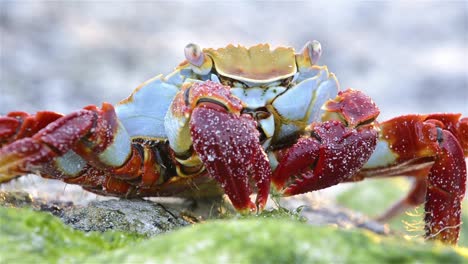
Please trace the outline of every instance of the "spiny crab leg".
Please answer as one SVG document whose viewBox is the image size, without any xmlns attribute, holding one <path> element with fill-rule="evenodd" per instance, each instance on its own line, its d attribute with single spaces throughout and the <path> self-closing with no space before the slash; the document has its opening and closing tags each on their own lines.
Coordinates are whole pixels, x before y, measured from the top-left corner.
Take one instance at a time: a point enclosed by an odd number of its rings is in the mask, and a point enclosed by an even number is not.
<svg viewBox="0 0 468 264">
<path fill-rule="evenodd" d="M 17 140 L 10 144 L 3 146 L 0 150 L 0 182 L 5 182 L 15 177 L 19 174 L 29 173 L 40 169 L 43 164 L 50 161 L 56 157 L 63 155 L 75 145 L 80 139 L 86 135 L 93 126 L 95 116 L 92 111 L 84 110 L 80 110 L 57 120 L 42 129 L 31 137 L 27 137 Z"/>
<path fill-rule="evenodd" d="M 17 112 L 10 112 L 5 116 L 0 116 L 0 146 L 7 144 L 19 139 L 32 136 L 40 130 L 52 122 L 63 116 L 64 115 L 49 111 L 40 111 L 33 115 L 31 115 L 25 112 Z"/>
<path fill-rule="evenodd" d="M 429 173 L 421 175 L 425 181 L 426 191 L 420 194 L 417 200 L 425 200 L 425 229 L 427 238 L 439 240 L 447 243 L 456 244 L 459 234 L 461 222 L 461 202 L 464 197 L 466 189 L 466 164 L 465 157 L 468 153 L 468 118 L 460 119 L 460 115 L 450 114 L 434 114 L 430 115 L 408 115 L 399 117 L 383 122 L 380 126 L 382 135 L 380 140 L 388 145 L 390 153 L 395 156 L 395 164 L 401 164 L 411 161 L 420 161 L 428 165 L 421 171 Z M 370 177 L 374 175 L 385 176 L 403 175 L 408 174 L 397 169 L 370 169 L 360 172 L 365 177 Z M 402 205 L 397 204 L 400 208 Z"/>
<path fill-rule="evenodd" d="M 106 171 L 113 172 L 116 176 L 119 172 L 118 168 L 128 160 L 130 149 L 130 141 L 124 130 L 117 121 L 114 109 L 112 105 L 104 103 L 101 109 L 94 106 L 89 106 L 83 109 L 64 116 L 50 112 L 39 112 L 35 115 L 27 115 L 26 113 L 16 112 L 11 113 L 5 118 L 0 119 L 0 126 L 4 132 L 1 139 L 6 143 L 0 150 L 0 182 L 5 182 L 25 173 L 39 173 L 44 177 L 60 179 L 67 181 L 74 182 L 71 178 L 80 177 L 88 173 L 91 165 L 97 168 L 106 168 Z"/>
<path fill-rule="evenodd" d="M 377 140 L 377 131 L 374 127 L 373 121 L 380 112 L 373 102 L 361 92 L 352 90 L 347 90 L 338 94 L 336 99 L 327 103 L 325 107 L 330 114 L 330 119 L 339 119 L 311 125 L 311 131 L 310 136 L 300 138 L 297 143 L 290 147 L 280 160 L 279 164 L 274 172 L 272 181 L 277 190 L 288 196 L 325 188 L 339 183 L 346 180 L 358 172 L 369 158 L 375 148 Z"/>
<path fill-rule="evenodd" d="M 190 117 L 189 124 L 193 147 L 211 177 L 218 181 L 236 209 L 241 212 L 263 210 L 269 194 L 271 171 L 267 157 L 259 142 L 259 134 L 256 122 L 249 116 L 240 114 L 242 107 L 240 100 L 230 94 L 229 88 L 217 83 L 208 81 L 201 83 L 195 83 L 189 87 L 184 87 L 174 101 L 170 120 L 174 120 L 174 115 L 184 121 L 180 114 Z M 254 204 L 249 197 L 253 190 L 251 186 L 252 181 L 257 191 L 257 197 Z"/>
</svg>

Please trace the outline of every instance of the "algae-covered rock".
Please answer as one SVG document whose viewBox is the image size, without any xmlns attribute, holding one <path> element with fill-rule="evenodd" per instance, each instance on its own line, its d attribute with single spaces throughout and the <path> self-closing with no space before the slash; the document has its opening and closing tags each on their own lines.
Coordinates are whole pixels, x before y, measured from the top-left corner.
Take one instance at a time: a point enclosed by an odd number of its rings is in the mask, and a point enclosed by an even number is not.
<svg viewBox="0 0 468 264">
<path fill-rule="evenodd" d="M 107 253 L 88 259 L 89 263 L 109 261 L 123 263 L 317 263 L 462 263 L 468 260 L 451 248 L 437 244 L 425 243 L 421 241 L 409 241 L 399 238 L 389 238 L 376 235 L 367 231 L 351 230 L 342 230 L 332 227 L 314 227 L 303 223 L 270 219 L 254 220 L 216 221 L 188 228 L 112 252 Z"/>
<path fill-rule="evenodd" d="M 343 230 L 333 227 L 317 227 L 293 220 L 269 219 L 264 218 L 233 220 L 219 220 L 191 226 L 145 240 L 139 237 L 117 232 L 95 233 L 86 233 L 72 229 L 51 215 L 22 208 L 0 208 L 0 259 L 2 263 L 186 263 L 359 263 L 462 263 L 467 261 L 468 248 L 455 248 L 417 240 L 412 241 L 397 237 L 385 237 L 357 229 Z"/>
<path fill-rule="evenodd" d="M 188 225 L 189 223 L 173 213 L 160 204 L 142 200 L 110 200 L 106 201 L 94 201 L 85 207 L 77 207 L 65 211 L 61 217 L 65 223 L 77 229 L 85 231 L 101 231 L 114 230 L 128 232 L 148 236 L 153 236 L 165 232 L 170 231 L 182 226 Z"/>
<path fill-rule="evenodd" d="M 27 207 L 36 210 L 49 212 L 61 218 L 63 222 L 78 230 L 87 231 L 97 231 L 104 232 L 108 230 L 112 230 L 119 231 L 147 236 L 152 236 L 178 228 L 190 224 L 182 218 L 178 212 L 173 213 L 161 204 L 149 201 L 138 199 L 129 200 L 121 199 L 116 199 L 101 201 L 93 201 L 86 205 L 74 205 L 73 202 L 57 201 L 51 201 L 41 198 L 33 198 L 28 193 L 19 191 L 12 191 L 8 192 L 0 191 L 0 205 L 8 207 Z"/>
<path fill-rule="evenodd" d="M 86 233 L 75 230 L 65 225 L 57 218 L 47 213 L 37 212 L 30 209 L 22 208 L 8 208 L 0 207 L 0 263 L 81 263 L 84 258 L 117 248 L 128 245 L 142 239 L 135 235 L 116 232 L 98 233 Z"/>
</svg>

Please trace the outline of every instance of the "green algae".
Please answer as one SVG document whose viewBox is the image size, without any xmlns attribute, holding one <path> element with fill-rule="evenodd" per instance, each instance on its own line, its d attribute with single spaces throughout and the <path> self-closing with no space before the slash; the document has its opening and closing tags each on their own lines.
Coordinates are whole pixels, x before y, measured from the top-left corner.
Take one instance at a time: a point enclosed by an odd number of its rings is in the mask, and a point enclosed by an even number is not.
<svg viewBox="0 0 468 264">
<path fill-rule="evenodd" d="M 438 244 L 426 243 L 422 241 L 408 241 L 404 239 L 378 236 L 367 231 L 353 230 L 341 230 L 331 227 L 315 227 L 298 222 L 285 221 L 274 219 L 267 219 L 259 220 L 250 219 L 231 221 L 215 221 L 185 229 L 145 241 L 135 246 L 123 248 L 114 252 L 105 254 L 89 259 L 89 263 L 109 261 L 118 261 L 122 263 L 270 263 L 419 263 L 461 263 L 465 260 L 452 248 Z"/>
<path fill-rule="evenodd" d="M 410 182 L 404 178 L 395 178 L 391 179 L 372 179 L 361 182 L 354 183 L 350 189 L 337 196 L 337 203 L 353 210 L 362 212 L 370 216 L 377 216 L 382 213 L 394 203 L 401 199 L 406 195 L 410 188 Z M 423 205 L 416 208 L 409 210 L 405 213 L 391 220 L 389 223 L 390 228 L 397 231 L 412 237 L 422 237 L 424 234 L 424 224 L 423 220 L 424 210 Z M 465 200 L 462 204 L 462 224 L 459 242 L 459 246 L 468 247 L 468 202 Z"/>
<path fill-rule="evenodd" d="M 354 263 L 358 262 L 389 263 L 462 263 L 467 261 L 462 255 L 467 256 L 468 249 L 450 247 L 435 243 L 429 243 L 416 239 L 409 240 L 398 237 L 384 237 L 357 229 L 343 230 L 332 227 L 314 227 L 286 217 L 270 218 L 266 216 L 246 219 L 218 220 L 183 228 L 173 232 L 146 239 L 137 236 L 116 232 L 99 233 L 95 232 L 86 233 L 72 229 L 51 215 L 26 209 L 8 208 L 0 207 L 0 263 L 7 263 L 312 263 Z"/>
<path fill-rule="evenodd" d="M 78 263 L 85 258 L 94 255 L 132 244 L 142 239 L 137 235 L 114 232 L 99 233 L 95 232 L 86 233 L 75 230 L 65 225 L 57 218 L 47 213 L 37 212 L 30 209 L 22 208 L 8 208 L 0 207 L 0 263 Z"/>
</svg>

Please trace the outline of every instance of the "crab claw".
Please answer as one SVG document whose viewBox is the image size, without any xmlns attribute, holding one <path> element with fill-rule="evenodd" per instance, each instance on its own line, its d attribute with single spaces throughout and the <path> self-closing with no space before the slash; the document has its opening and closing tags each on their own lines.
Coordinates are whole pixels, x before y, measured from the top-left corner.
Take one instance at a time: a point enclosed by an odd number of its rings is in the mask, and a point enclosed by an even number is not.
<svg viewBox="0 0 468 264">
<path fill-rule="evenodd" d="M 259 142 L 259 133 L 256 128 L 256 123 L 250 116 L 233 114 L 229 112 L 222 106 L 213 102 L 202 102 L 194 110 L 192 114 L 190 125 L 194 149 L 199 155 L 209 174 L 217 180 L 228 196 L 236 209 L 241 212 L 245 212 L 259 210 L 263 209 L 268 198 L 271 174 L 272 174 L 267 157 Z M 251 176 L 257 188 L 257 195 L 255 204 L 250 200 L 251 188 Z"/>
<path fill-rule="evenodd" d="M 274 187 L 285 195 L 289 196 L 326 188 L 347 180 L 361 169 L 365 162 L 369 159 L 375 148 L 378 134 L 373 123 L 379 113 L 378 109 L 370 98 L 361 92 L 349 89 L 338 93 L 337 97 L 327 102 L 324 107 L 325 113 L 323 119 L 328 121 L 309 125 L 310 136 L 305 136 L 299 139 L 297 143 L 287 149 L 275 171 L 272 180 Z"/>
<path fill-rule="evenodd" d="M 374 150 L 377 138 L 377 132 L 373 129 L 366 129 L 356 130 L 345 127 L 340 121 L 328 121 L 314 127 L 314 137 L 302 138 L 294 145 L 287 152 L 276 169 L 273 176 L 273 184 L 278 190 L 282 191 L 284 195 L 289 196 L 326 188 L 337 184 L 347 179 L 356 173 L 364 164 L 368 159 Z M 309 169 L 311 165 L 314 169 Z M 296 175 L 295 179 L 291 176 Z M 290 184 L 287 183 L 289 179 Z"/>
</svg>

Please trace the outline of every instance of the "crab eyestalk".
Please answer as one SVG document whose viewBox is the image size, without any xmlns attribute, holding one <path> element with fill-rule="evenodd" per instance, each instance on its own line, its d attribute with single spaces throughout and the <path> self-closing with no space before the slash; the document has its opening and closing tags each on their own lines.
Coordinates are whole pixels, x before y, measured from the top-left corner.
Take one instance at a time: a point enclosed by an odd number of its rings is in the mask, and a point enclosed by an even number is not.
<svg viewBox="0 0 468 264">
<path fill-rule="evenodd" d="M 197 44 L 190 43 L 189 42 L 184 49 L 185 57 L 192 67 L 191 67 L 194 72 L 201 75 L 205 75 L 209 73 L 213 67 L 213 63 L 210 57 L 205 55 L 205 54 L 202 50 Z"/>
<path fill-rule="evenodd" d="M 316 65 L 321 56 L 322 52 L 322 48 L 320 42 L 316 40 L 312 40 L 314 41 L 308 41 L 304 46 L 300 52 L 296 55 L 296 61 L 299 69 L 308 68 L 313 65 Z"/>
<path fill-rule="evenodd" d="M 188 43 L 190 44 L 187 44 L 184 50 L 185 56 L 189 63 L 197 67 L 200 67 L 203 63 L 205 59 L 205 56 L 201 49 L 198 45 L 192 43 Z"/>
</svg>

